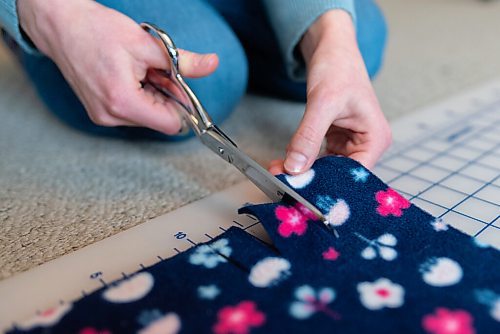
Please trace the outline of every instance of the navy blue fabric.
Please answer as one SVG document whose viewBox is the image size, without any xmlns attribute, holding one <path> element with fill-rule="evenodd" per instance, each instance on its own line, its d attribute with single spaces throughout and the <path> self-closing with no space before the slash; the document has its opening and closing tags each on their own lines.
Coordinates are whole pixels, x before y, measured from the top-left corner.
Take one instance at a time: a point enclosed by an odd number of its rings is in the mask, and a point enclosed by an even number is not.
<svg viewBox="0 0 500 334">
<path fill-rule="evenodd" d="M 240 212 L 253 215 L 260 220 L 273 242 L 273 246 L 268 245 L 235 226 L 208 243 L 200 245 L 115 283 L 71 304 L 64 304 L 17 326 L 11 333 L 217 333 L 417 333 L 450 334 L 498 333 L 500 328 L 500 256 L 498 250 L 480 243 L 413 205 L 356 162 L 346 158 L 328 157 L 317 161 L 310 172 L 300 176 L 278 176 L 323 211 L 331 227 L 316 220 L 306 208 L 290 203 L 275 203 L 243 207 Z"/>
</svg>

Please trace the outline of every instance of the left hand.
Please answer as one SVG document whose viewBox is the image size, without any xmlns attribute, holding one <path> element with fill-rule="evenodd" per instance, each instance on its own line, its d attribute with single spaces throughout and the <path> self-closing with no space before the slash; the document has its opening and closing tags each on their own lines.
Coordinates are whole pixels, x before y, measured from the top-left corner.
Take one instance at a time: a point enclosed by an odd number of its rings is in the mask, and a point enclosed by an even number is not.
<svg viewBox="0 0 500 334">
<path fill-rule="evenodd" d="M 331 10 L 320 17 L 310 28 L 301 41 L 300 46 L 307 68 L 307 102 L 305 114 L 287 149 L 286 160 L 274 160 L 269 168 L 271 173 L 276 174 L 285 172 L 289 174 L 299 174 L 308 170 L 316 159 L 320 151 L 323 141 L 326 137 L 326 153 L 346 156 L 356 160 L 368 168 L 372 168 L 378 159 L 389 146 L 391 142 L 391 130 L 382 112 L 365 67 L 364 62 L 357 45 L 354 26 L 350 15 L 342 10 Z"/>
</svg>

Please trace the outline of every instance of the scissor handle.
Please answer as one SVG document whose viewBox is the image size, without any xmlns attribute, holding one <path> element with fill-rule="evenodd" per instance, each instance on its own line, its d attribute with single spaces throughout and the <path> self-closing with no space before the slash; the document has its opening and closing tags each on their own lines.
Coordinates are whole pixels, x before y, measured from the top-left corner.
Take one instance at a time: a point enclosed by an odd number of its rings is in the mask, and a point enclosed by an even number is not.
<svg viewBox="0 0 500 334">
<path fill-rule="evenodd" d="M 170 69 L 175 76 L 180 73 L 178 63 L 179 58 L 179 53 L 175 44 L 168 34 L 164 31 L 153 24 L 144 22 L 145 23 L 141 23 L 141 27 L 149 33 L 160 40 L 165 47 L 166 50 L 169 57 L 170 65 Z"/>
<path fill-rule="evenodd" d="M 177 87 L 179 92 L 174 92 L 166 90 L 166 88 L 153 83 L 151 83 L 158 91 L 167 97 L 173 99 L 181 106 L 183 111 L 182 115 L 196 134 L 200 135 L 213 125 L 211 118 L 204 108 L 199 100 L 189 86 L 188 86 L 180 72 L 179 65 L 179 54 L 178 50 L 170 36 L 164 31 L 153 24 L 149 23 L 141 23 L 141 27 L 149 33 L 160 40 L 165 48 L 167 55 L 169 59 L 170 69 L 161 71 L 164 77 L 170 80 Z M 183 96 L 177 96 L 178 93 Z"/>
<path fill-rule="evenodd" d="M 168 34 L 159 28 L 149 23 L 142 23 L 141 25 L 146 31 L 159 38 L 162 42 L 170 59 L 170 63 L 171 67 L 170 71 L 163 71 L 166 77 L 170 79 L 184 96 L 180 97 L 160 86 L 155 87 L 166 96 L 174 98 L 183 108 L 186 118 L 193 129 L 203 143 L 214 152 L 222 158 L 237 168 L 274 201 L 279 201 L 286 197 L 301 203 L 315 214 L 316 216 L 327 224 L 326 220 L 321 211 L 288 186 L 277 179 L 255 161 L 239 150 L 235 143 L 214 124 L 196 96 L 190 88 L 185 82 L 179 71 L 179 53 L 174 43 Z"/>
</svg>

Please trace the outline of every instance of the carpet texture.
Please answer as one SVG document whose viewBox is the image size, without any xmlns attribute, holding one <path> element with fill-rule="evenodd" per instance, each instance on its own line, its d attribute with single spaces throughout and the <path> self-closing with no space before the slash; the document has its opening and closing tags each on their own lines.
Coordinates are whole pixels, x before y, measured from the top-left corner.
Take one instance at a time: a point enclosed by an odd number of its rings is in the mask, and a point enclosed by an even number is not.
<svg viewBox="0 0 500 334">
<path fill-rule="evenodd" d="M 17 65 L 4 49 L 0 50 L 0 280 L 112 235 L 234 184 L 244 178 L 195 140 L 175 144 L 142 142 L 128 142 L 90 137 L 66 128 L 47 112 L 37 98 Z M 500 3 L 469 0 L 380 0 L 389 22 L 390 36 L 385 68 L 374 83 L 383 108 L 389 119 L 394 119 L 430 102 L 500 75 L 500 45 L 498 41 Z M 304 105 L 258 97 L 248 96 L 222 128 L 249 154 L 262 164 L 281 155 L 303 112 Z"/>
</svg>

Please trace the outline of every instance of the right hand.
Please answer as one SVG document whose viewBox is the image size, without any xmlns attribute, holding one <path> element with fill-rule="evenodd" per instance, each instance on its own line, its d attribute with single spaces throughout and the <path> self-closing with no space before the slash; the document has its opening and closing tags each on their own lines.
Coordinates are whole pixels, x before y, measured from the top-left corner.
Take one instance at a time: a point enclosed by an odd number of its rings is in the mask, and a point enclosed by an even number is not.
<svg viewBox="0 0 500 334">
<path fill-rule="evenodd" d="M 181 130 L 181 121 L 176 103 L 165 98 L 149 85 L 142 87 L 141 83 L 146 80 L 152 69 L 166 69 L 170 66 L 166 53 L 160 43 L 130 18 L 116 11 L 89 0 L 18 0 L 18 9 L 21 26 L 39 50 L 54 61 L 83 104 L 92 122 L 104 126 L 136 126 L 147 127 L 172 136 Z M 180 72 L 187 77 L 202 77 L 213 73 L 218 65 L 218 57 L 214 54 L 199 54 L 180 50 Z"/>
</svg>

